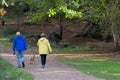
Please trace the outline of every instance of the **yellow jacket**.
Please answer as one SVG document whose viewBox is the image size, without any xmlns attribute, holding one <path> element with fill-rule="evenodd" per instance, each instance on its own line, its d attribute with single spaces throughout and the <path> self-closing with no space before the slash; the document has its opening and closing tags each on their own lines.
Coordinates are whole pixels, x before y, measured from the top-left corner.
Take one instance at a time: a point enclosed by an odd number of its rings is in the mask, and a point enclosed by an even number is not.
<svg viewBox="0 0 120 80">
<path fill-rule="evenodd" d="M 48 54 L 53 51 L 52 50 L 52 49 L 49 42 L 46 38 L 40 38 L 37 43 L 38 49 L 39 47 L 39 54 Z"/>
</svg>

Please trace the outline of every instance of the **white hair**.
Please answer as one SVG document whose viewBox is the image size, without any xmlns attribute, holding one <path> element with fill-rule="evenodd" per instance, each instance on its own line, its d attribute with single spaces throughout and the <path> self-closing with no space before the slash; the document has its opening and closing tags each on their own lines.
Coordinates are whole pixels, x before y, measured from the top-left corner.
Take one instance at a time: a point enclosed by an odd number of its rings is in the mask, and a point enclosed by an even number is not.
<svg viewBox="0 0 120 80">
<path fill-rule="evenodd" d="M 20 32 L 16 32 L 16 35 L 21 35 L 21 33 Z"/>
</svg>

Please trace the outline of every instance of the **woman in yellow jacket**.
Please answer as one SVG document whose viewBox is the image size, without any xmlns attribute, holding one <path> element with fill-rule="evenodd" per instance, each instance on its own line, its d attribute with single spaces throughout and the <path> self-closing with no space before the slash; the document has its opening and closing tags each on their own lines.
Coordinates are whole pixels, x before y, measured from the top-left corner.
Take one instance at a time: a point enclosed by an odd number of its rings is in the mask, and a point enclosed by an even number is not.
<svg viewBox="0 0 120 80">
<path fill-rule="evenodd" d="M 41 36 L 42 37 L 38 40 L 37 45 L 39 49 L 37 50 L 39 50 L 39 54 L 41 57 L 42 68 L 44 68 L 45 67 L 47 54 L 48 54 L 53 51 L 52 50 L 52 49 L 49 42 L 46 38 L 45 33 L 42 33 Z"/>
</svg>

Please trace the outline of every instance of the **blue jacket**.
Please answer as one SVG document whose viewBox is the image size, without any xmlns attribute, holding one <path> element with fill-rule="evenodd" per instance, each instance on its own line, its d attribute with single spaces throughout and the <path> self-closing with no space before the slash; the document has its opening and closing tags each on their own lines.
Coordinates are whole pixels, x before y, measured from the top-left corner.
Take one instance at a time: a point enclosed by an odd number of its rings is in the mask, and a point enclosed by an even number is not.
<svg viewBox="0 0 120 80">
<path fill-rule="evenodd" d="M 27 49 L 27 46 L 26 41 L 24 37 L 20 35 L 16 36 L 13 40 L 13 51 L 16 51 L 14 50 L 18 51 L 22 51 Z"/>
</svg>

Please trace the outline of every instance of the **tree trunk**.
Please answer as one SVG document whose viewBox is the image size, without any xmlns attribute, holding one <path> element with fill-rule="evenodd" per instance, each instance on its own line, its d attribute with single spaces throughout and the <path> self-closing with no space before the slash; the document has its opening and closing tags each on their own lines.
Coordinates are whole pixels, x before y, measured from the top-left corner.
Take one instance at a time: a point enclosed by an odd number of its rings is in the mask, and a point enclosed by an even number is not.
<svg viewBox="0 0 120 80">
<path fill-rule="evenodd" d="M 109 4 L 110 0 L 106 0 L 105 2 L 107 3 L 105 4 Z"/>
<path fill-rule="evenodd" d="M 2 26 L 5 26 L 5 21 L 3 19 L 1 22 Z"/>
<path fill-rule="evenodd" d="M 63 33 L 63 29 L 62 25 L 58 25 L 60 26 L 60 40 L 62 40 Z"/>
<path fill-rule="evenodd" d="M 59 32 L 60 36 L 60 40 L 62 40 L 63 32 L 63 27 L 61 23 L 62 23 L 62 21 L 61 12 L 59 15 L 59 24 L 58 22 L 60 29 L 60 34 Z"/>
<path fill-rule="evenodd" d="M 115 48 L 116 47 L 120 47 L 120 39 L 119 34 L 117 30 L 117 26 L 114 21 L 113 23 L 112 21 L 111 29 L 114 41 Z"/>
</svg>

